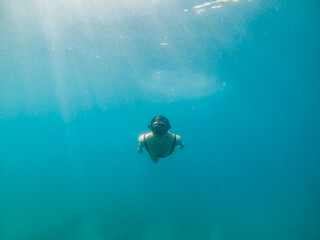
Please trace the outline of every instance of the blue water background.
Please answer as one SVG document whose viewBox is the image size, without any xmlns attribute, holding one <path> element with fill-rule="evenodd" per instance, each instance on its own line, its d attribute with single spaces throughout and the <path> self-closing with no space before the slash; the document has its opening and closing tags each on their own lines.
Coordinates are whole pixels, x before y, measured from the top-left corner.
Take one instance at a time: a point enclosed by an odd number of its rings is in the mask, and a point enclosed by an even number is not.
<svg viewBox="0 0 320 240">
<path fill-rule="evenodd" d="M 223 2 L 197 8 L 203 1 L 96 1 L 38 1 L 2 0 L 0 6 L 0 240 L 33 239 L 100 240 L 104 239 L 183 240 L 195 239 L 212 240 L 266 239 L 315 240 L 320 238 L 320 124 L 319 1 L 255 1 Z M 150 121 L 157 113 L 169 117 L 173 132 L 182 136 L 186 148 L 154 165 L 146 153 L 137 154 L 137 137 L 146 130 Z"/>
</svg>

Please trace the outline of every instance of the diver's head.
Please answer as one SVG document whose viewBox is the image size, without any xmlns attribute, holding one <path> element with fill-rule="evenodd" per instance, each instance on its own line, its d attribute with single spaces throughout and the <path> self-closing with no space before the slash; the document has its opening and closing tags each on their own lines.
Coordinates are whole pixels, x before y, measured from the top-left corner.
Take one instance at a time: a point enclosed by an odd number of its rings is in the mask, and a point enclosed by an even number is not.
<svg viewBox="0 0 320 240">
<path fill-rule="evenodd" d="M 151 125 L 147 126 L 150 128 L 154 135 L 164 135 L 171 127 L 169 121 L 166 117 L 160 115 L 155 117 L 154 117 L 151 122 Z"/>
</svg>

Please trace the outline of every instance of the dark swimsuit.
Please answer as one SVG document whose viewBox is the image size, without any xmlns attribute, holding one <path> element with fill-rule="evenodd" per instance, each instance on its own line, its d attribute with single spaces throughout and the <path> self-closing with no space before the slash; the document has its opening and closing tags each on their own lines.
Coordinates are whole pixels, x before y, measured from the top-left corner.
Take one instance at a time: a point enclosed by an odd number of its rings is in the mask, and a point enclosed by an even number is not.
<svg viewBox="0 0 320 240">
<path fill-rule="evenodd" d="M 162 158 L 166 157 L 170 155 L 174 152 L 176 140 L 176 135 L 174 135 L 174 139 L 169 153 L 167 154 L 169 155 L 165 155 L 159 154 L 153 155 L 149 152 L 149 148 L 146 141 L 145 134 L 144 136 L 144 141 L 145 147 L 147 151 L 150 155 L 158 158 Z"/>
</svg>

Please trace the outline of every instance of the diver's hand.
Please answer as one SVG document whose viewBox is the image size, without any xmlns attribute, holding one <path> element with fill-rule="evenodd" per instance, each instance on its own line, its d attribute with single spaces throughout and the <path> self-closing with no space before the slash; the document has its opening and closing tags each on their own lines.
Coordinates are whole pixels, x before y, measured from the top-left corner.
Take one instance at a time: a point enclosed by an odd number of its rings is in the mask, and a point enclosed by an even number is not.
<svg viewBox="0 0 320 240">
<path fill-rule="evenodd" d="M 143 152 L 144 142 L 144 135 L 140 135 L 139 139 L 138 152 L 138 153 L 142 153 Z"/>
<path fill-rule="evenodd" d="M 176 135 L 176 147 L 177 145 L 179 149 L 183 149 L 184 147 L 184 143 L 182 141 L 180 136 L 178 135 Z"/>
</svg>

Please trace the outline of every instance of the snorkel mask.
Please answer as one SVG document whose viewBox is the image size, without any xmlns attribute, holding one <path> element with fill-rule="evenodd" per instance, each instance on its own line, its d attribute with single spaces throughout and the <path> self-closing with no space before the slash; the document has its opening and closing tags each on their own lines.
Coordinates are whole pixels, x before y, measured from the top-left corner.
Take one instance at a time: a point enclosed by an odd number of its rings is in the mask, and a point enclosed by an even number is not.
<svg viewBox="0 0 320 240">
<path fill-rule="evenodd" d="M 168 119 L 163 116 L 157 116 L 151 120 L 151 125 L 147 126 L 150 128 L 154 135 L 158 136 L 160 135 L 164 135 L 171 127 L 169 122 Z"/>
</svg>

